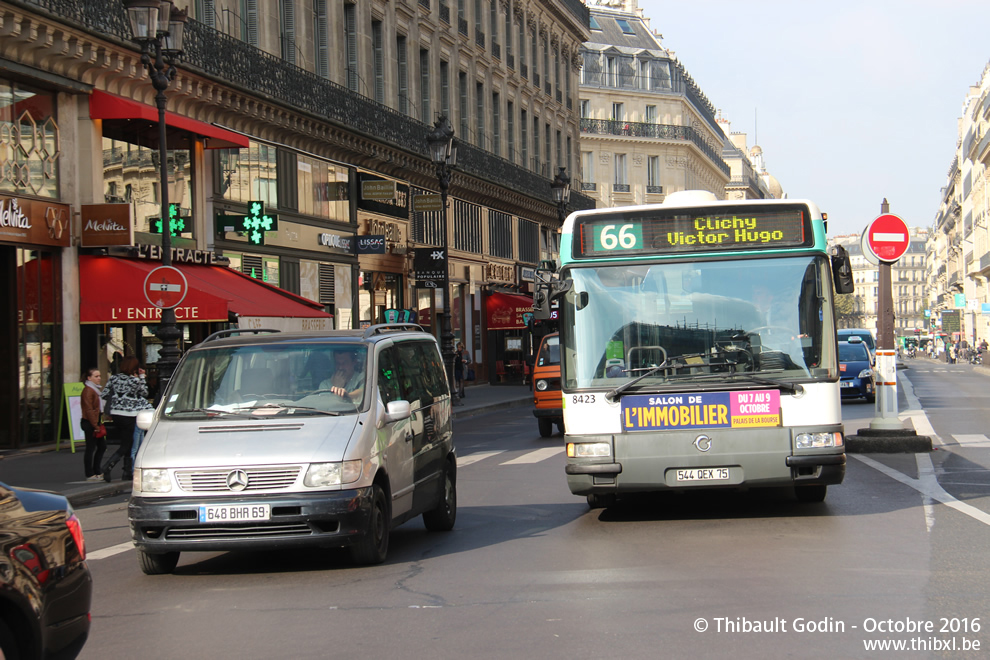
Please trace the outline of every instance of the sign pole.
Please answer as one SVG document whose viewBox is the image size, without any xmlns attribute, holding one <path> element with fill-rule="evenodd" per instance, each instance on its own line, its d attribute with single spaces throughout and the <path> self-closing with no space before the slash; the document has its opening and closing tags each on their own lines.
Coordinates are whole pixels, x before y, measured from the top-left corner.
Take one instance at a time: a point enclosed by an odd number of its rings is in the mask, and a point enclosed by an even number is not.
<svg viewBox="0 0 990 660">
<path fill-rule="evenodd" d="M 903 425 L 898 416 L 896 369 L 896 355 L 894 335 L 894 315 L 892 295 L 891 268 L 892 261 L 884 258 L 883 254 L 877 254 L 879 260 L 878 269 L 878 305 L 877 316 L 878 330 L 875 374 L 876 380 L 875 416 L 870 424 L 870 429 L 902 429 Z M 881 205 L 881 218 L 889 217 L 889 206 L 885 197 Z M 870 246 L 874 251 L 882 253 L 882 249 L 875 249 L 875 239 L 871 237 Z M 875 220 L 868 231 L 873 231 L 878 224 Z M 904 238 L 909 241 L 909 235 Z"/>
</svg>

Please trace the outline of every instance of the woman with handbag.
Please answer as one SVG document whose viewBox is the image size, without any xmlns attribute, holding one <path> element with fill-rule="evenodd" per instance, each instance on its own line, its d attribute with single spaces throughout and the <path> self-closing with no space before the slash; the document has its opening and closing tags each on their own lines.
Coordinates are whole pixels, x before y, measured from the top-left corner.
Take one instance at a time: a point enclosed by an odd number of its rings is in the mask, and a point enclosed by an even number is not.
<svg viewBox="0 0 990 660">
<path fill-rule="evenodd" d="M 123 481 L 129 481 L 132 477 L 132 462 L 131 451 L 134 439 L 137 412 L 150 406 L 147 399 L 148 393 L 144 370 L 140 366 L 136 357 L 130 356 L 121 361 L 120 372 L 111 377 L 104 388 L 101 396 L 110 406 L 110 411 L 120 446 L 103 468 L 102 473 L 103 481 L 111 482 L 111 470 L 123 458 Z"/>
<path fill-rule="evenodd" d="M 101 418 L 101 372 L 95 368 L 89 368 L 84 373 L 84 386 L 81 396 L 81 408 L 82 416 L 81 425 L 85 438 L 84 468 L 87 481 L 97 481 L 102 480 L 101 462 L 106 448 L 106 431 Z"/>
</svg>

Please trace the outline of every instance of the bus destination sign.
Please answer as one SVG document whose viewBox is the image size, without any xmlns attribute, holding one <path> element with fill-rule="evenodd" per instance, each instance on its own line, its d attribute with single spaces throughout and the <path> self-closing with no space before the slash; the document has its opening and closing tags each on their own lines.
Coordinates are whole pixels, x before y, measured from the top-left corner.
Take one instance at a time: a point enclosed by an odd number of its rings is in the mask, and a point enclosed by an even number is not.
<svg viewBox="0 0 990 660">
<path fill-rule="evenodd" d="M 801 247 L 812 243 L 807 207 L 796 205 L 771 209 L 719 207 L 686 211 L 682 209 L 666 213 L 662 210 L 625 214 L 619 212 L 610 217 L 594 216 L 578 220 L 574 250 L 574 258 L 620 257 L 637 255 Z"/>
</svg>

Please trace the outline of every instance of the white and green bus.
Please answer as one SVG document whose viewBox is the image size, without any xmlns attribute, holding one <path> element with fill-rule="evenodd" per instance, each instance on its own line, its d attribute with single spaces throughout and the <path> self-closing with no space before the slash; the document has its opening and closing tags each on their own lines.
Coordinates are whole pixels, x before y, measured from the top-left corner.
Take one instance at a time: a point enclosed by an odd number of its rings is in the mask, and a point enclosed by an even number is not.
<svg viewBox="0 0 990 660">
<path fill-rule="evenodd" d="M 559 300 L 563 411 L 569 488 L 593 507 L 608 506 L 622 494 L 677 489 L 793 486 L 800 501 L 822 501 L 829 485 L 842 483 L 846 461 L 841 414 L 834 295 L 853 291 L 847 252 L 826 246 L 826 218 L 812 202 L 801 200 L 718 201 L 710 192 L 688 191 L 670 195 L 663 204 L 575 212 L 563 224 L 560 266 L 543 263 L 534 298 L 537 318 L 548 311 L 552 300 Z"/>
</svg>

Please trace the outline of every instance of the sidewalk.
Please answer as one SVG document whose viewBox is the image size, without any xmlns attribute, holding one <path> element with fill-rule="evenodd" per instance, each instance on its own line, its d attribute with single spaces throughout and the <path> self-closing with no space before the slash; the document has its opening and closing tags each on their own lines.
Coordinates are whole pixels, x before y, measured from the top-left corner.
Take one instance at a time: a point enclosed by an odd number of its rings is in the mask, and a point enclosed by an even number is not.
<svg viewBox="0 0 990 660">
<path fill-rule="evenodd" d="M 72 454 L 68 441 L 63 441 L 59 452 L 54 444 L 0 453 L 0 481 L 13 486 L 55 491 L 65 495 L 74 506 L 83 506 L 103 497 L 130 492 L 132 483 L 119 481 L 120 464 L 114 470 L 115 481 L 110 483 L 85 481 L 83 471 L 83 446 L 77 443 L 76 452 Z M 465 420 L 473 416 L 499 410 L 533 405 L 530 386 L 520 385 L 500 385 L 494 386 L 483 384 L 466 388 L 465 397 L 453 410 L 456 431 L 459 420 Z M 116 448 L 108 447 L 106 458 Z"/>
</svg>

